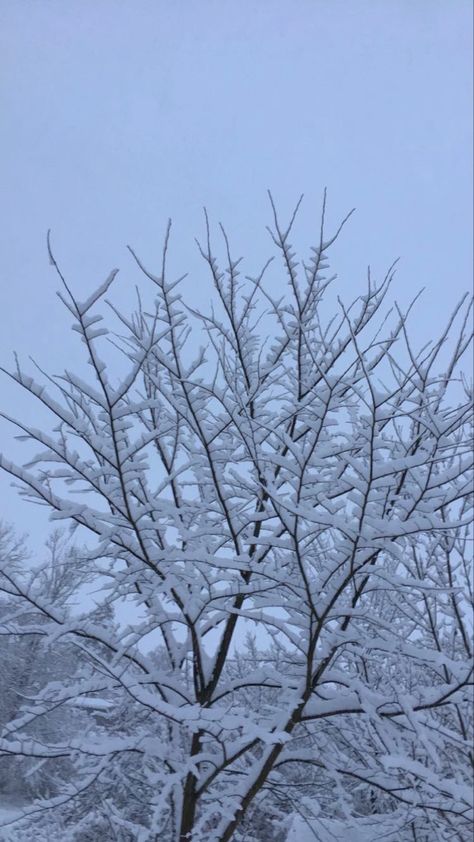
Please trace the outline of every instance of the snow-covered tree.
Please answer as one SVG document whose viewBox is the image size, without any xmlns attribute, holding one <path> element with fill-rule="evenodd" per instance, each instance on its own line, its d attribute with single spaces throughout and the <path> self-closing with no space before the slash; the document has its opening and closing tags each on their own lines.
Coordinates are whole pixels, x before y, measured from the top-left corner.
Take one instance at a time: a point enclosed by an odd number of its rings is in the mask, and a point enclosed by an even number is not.
<svg viewBox="0 0 474 842">
<path fill-rule="evenodd" d="M 55 798 L 36 803 L 30 810 L 69 810 L 92 791 L 111 838 L 179 842 L 284 839 L 293 820 L 313 822 L 312 810 L 349 829 L 364 816 L 384 832 L 391 825 L 398 840 L 468 839 L 471 816 L 470 691 L 472 678 L 469 572 L 472 493 L 472 395 L 458 365 L 470 344 L 470 304 L 463 298 L 438 339 L 417 350 L 408 333 L 410 309 L 386 308 L 394 269 L 377 283 L 369 275 L 365 292 L 350 303 L 332 302 L 327 256 L 340 231 L 328 236 L 323 212 L 319 239 L 306 261 L 298 262 L 291 241 L 297 211 L 284 228 L 272 204 L 274 221 L 270 233 L 288 283 L 285 287 L 270 260 L 257 275 L 244 277 L 222 228 L 223 259 L 216 257 L 206 216 L 206 239 L 197 245 L 214 285 L 215 303 L 208 314 L 191 308 L 181 296 L 182 280 L 168 276 L 169 225 L 160 268 L 151 270 L 129 249 L 153 294 L 139 293 L 137 310 L 129 316 L 107 301 L 120 333 L 110 333 L 96 307 L 104 301 L 118 270 L 83 301 L 74 294 L 49 244 L 49 256 L 63 286 L 59 294 L 85 347 L 91 378 L 70 372 L 39 381 L 17 364 L 10 376 L 52 413 L 53 425 L 45 431 L 15 419 L 21 434 L 40 448 L 23 468 L 1 457 L 1 464 L 30 499 L 50 506 L 53 518 L 65 518 L 95 539 L 81 559 L 101 584 L 103 611 L 117 608 L 116 618 L 86 611 L 71 618 L 47 593 L 35 597 L 29 633 L 71 642 L 89 668 L 45 688 L 30 705 L 100 699 L 109 701 L 108 726 L 40 743 L 22 740 L 21 729 L 0 742 L 2 752 L 43 757 L 68 756 L 75 774 Z M 118 351 L 129 368 L 119 377 Z M 195 335 L 203 336 L 205 345 L 196 352 Z M 109 340 L 109 363 L 101 345 Z"/>
<path fill-rule="evenodd" d="M 77 674 L 77 651 L 66 637 L 50 648 L 48 634 L 31 632 L 32 623 L 45 624 L 44 612 L 36 610 L 35 602 L 38 597 L 59 604 L 67 611 L 69 598 L 87 578 L 87 572 L 81 569 L 76 548 L 60 530 L 55 530 L 46 543 L 46 558 L 40 563 L 32 559 L 27 551 L 26 540 L 18 536 L 10 525 L 0 524 L 0 739 L 12 738 L 18 733 L 40 744 L 45 740 L 55 739 L 59 734 L 66 735 L 74 725 L 80 727 L 79 719 L 73 707 L 38 706 L 38 698 L 52 682 L 65 682 Z M 27 749 L 23 752 L 0 751 L 0 801 L 9 797 L 18 802 L 30 800 L 32 796 L 50 794 L 56 790 L 71 764 L 67 755 L 57 760 L 33 757 Z"/>
</svg>

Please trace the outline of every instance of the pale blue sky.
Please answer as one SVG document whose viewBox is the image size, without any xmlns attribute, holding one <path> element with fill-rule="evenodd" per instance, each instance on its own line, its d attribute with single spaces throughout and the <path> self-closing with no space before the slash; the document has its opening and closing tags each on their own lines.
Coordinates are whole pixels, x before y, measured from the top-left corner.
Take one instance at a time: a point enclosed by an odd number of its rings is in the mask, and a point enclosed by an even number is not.
<svg viewBox="0 0 474 842">
<path fill-rule="evenodd" d="M 202 232 L 201 206 L 206 203 L 212 218 L 224 220 L 238 252 L 249 255 L 248 272 L 255 269 L 270 247 L 264 226 L 269 220 L 266 187 L 271 187 L 284 214 L 303 191 L 306 195 L 300 226 L 302 244 L 308 245 L 316 228 L 323 186 L 329 187 L 329 219 L 335 222 L 353 205 L 358 210 L 334 256 L 344 297 L 358 293 L 368 261 L 379 274 L 400 254 L 396 293 L 403 303 L 421 286 L 428 287 L 413 324 L 421 340 L 434 334 L 451 304 L 471 284 L 472 180 L 471 0 L 157 0 L 1 0 L 0 13 L 2 224 L 0 228 L 0 365 L 8 363 L 14 347 L 26 358 L 31 353 L 49 370 L 58 372 L 78 359 L 78 344 L 54 295 L 57 285 L 46 255 L 45 232 L 51 226 L 56 253 L 80 298 L 117 266 L 122 270 L 117 293 L 122 301 L 137 278 L 124 246 L 130 241 L 150 264 L 159 256 L 161 234 L 170 214 L 174 220 L 173 267 L 180 273 L 191 267 L 190 296 L 207 300 L 210 292 L 195 256 L 194 234 Z M 45 534 L 45 517 L 18 500 L 3 476 L 0 481 L 4 515 L 35 535 Z M 38 410 L 2 381 L 1 404 L 25 416 Z M 1 448 L 21 460 L 22 450 L 2 423 Z"/>
</svg>

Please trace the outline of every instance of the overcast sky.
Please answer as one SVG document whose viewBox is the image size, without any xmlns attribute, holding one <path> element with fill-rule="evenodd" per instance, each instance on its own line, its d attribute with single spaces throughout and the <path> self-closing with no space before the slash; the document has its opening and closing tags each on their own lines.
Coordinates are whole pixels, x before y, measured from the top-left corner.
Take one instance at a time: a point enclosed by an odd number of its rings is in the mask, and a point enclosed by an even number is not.
<svg viewBox="0 0 474 842">
<path fill-rule="evenodd" d="M 194 236 L 202 232 L 202 205 L 206 205 L 213 220 L 225 222 L 238 253 L 249 255 L 248 272 L 255 271 L 271 246 L 264 228 L 269 219 L 266 189 L 271 187 L 284 216 L 304 191 L 299 242 L 308 246 L 317 227 L 322 191 L 328 185 L 330 223 L 335 224 L 353 205 L 358 209 L 334 255 L 343 297 L 355 296 L 363 284 L 367 262 L 379 275 L 400 255 L 396 297 L 405 303 L 417 288 L 427 287 L 412 327 L 422 342 L 440 327 L 449 307 L 471 285 L 472 253 L 471 0 L 138 0 L 0 0 L 1 134 L 0 365 L 9 365 L 13 348 L 26 360 L 30 353 L 51 373 L 75 364 L 80 348 L 55 295 L 57 283 L 46 256 L 45 233 L 51 227 L 56 255 L 79 298 L 84 298 L 116 265 L 121 270 L 117 296 L 124 301 L 137 279 L 125 247 L 130 242 L 151 265 L 159 259 L 161 236 L 169 215 L 174 219 L 173 270 L 193 270 L 188 293 L 194 301 L 209 298 L 209 288 L 195 256 Z M 41 511 L 20 501 L 3 476 L 0 482 L 4 516 L 35 538 L 45 535 L 46 520 Z M 1 408 L 35 419 L 37 408 L 4 380 L 0 382 Z M 23 452 L 3 423 L 0 449 L 20 460 Z"/>
</svg>

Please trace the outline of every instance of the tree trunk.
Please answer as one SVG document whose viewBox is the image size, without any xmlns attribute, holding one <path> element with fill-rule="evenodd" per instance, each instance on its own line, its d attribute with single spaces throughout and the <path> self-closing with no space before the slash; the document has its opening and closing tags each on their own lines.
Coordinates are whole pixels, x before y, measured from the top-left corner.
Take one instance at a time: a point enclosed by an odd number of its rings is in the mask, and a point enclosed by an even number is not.
<svg viewBox="0 0 474 842">
<path fill-rule="evenodd" d="M 195 775 L 188 773 L 183 791 L 183 798 L 181 816 L 181 820 L 179 829 L 178 842 L 191 842 L 197 803 L 195 790 L 196 780 Z"/>
</svg>

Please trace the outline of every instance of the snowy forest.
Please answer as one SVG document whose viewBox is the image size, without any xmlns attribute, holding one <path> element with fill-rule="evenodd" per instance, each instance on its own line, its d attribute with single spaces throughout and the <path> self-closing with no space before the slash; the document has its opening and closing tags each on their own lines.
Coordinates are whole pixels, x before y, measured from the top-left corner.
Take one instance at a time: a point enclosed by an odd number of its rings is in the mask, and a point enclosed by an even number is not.
<svg viewBox="0 0 474 842">
<path fill-rule="evenodd" d="M 128 258 L 142 277 L 132 313 L 114 302 L 115 269 L 86 299 L 79 298 L 48 237 L 49 258 L 64 309 L 83 351 L 84 369 L 49 372 L 18 359 L 2 372 L 32 400 L 29 419 L 1 410 L 25 445 L 23 465 L 2 454 L 0 465 L 24 499 L 48 508 L 53 525 L 45 547 L 32 549 L 16 529 L 3 522 L 0 532 L 0 839 L 10 842 L 325 842 L 469 842 L 472 832 L 472 505 L 473 501 L 472 388 L 468 378 L 472 335 L 471 300 L 454 301 L 443 332 L 420 348 L 410 328 L 422 305 L 416 293 L 412 301 L 397 304 L 396 265 L 378 279 L 369 274 L 352 301 L 332 271 L 331 250 L 349 218 L 329 232 L 324 201 L 314 246 L 303 256 L 292 246 L 301 208 L 283 220 L 270 195 L 269 260 L 260 268 L 249 267 L 234 251 L 230 234 L 205 216 L 198 252 L 209 281 L 211 307 L 192 307 L 186 292 L 192 279 L 169 272 L 169 252 L 176 247 L 170 222 L 166 228 L 160 264 L 151 266 L 131 247 Z M 49 426 L 36 427 L 36 405 L 49 412 Z"/>
</svg>

